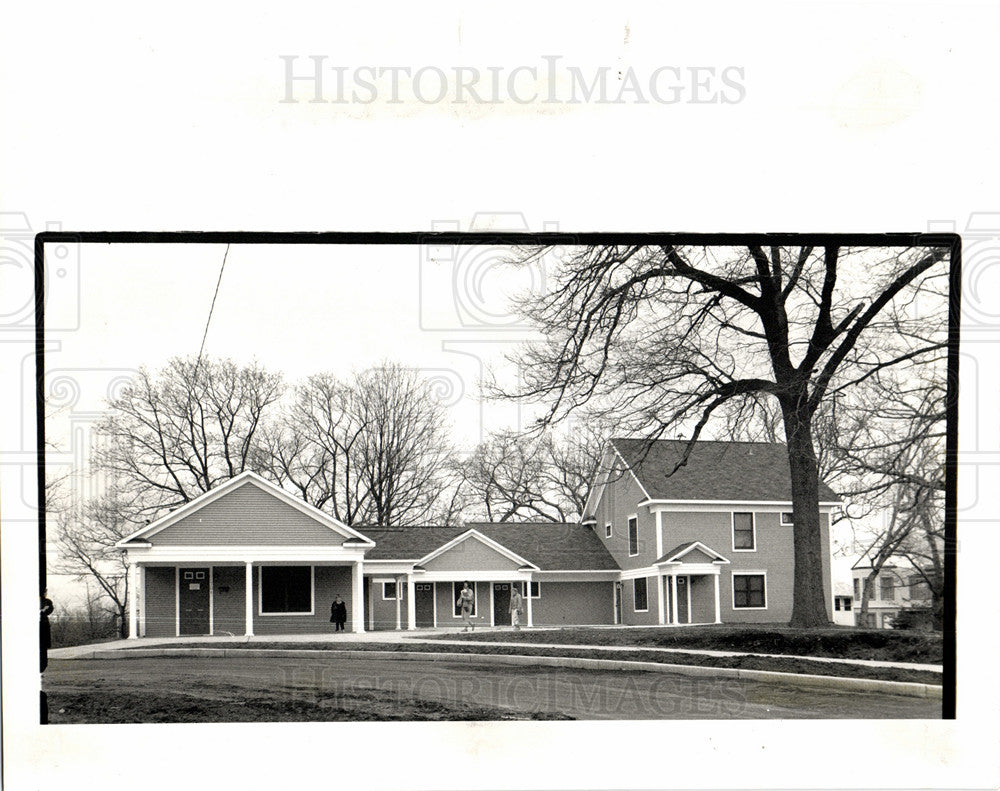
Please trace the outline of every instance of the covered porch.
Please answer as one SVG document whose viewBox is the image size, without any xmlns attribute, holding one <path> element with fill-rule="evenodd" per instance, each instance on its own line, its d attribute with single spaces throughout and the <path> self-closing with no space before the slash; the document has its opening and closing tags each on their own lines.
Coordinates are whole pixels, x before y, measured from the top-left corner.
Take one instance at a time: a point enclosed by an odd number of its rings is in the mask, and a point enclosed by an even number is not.
<svg viewBox="0 0 1000 791">
<path fill-rule="evenodd" d="M 654 565 L 657 570 L 657 622 L 661 625 L 705 624 L 710 623 L 721 624 L 720 567 L 729 563 L 727 559 L 699 541 L 683 543 L 661 557 Z"/>
</svg>

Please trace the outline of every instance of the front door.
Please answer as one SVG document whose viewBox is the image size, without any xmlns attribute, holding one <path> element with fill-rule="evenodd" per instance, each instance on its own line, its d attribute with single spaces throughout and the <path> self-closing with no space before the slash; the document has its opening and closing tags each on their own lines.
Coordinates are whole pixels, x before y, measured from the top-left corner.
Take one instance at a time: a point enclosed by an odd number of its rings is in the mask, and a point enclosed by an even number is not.
<svg viewBox="0 0 1000 791">
<path fill-rule="evenodd" d="M 434 587 L 433 583 L 417 583 L 414 585 L 415 591 L 415 595 L 414 599 L 415 607 L 416 627 L 434 627 Z"/>
<path fill-rule="evenodd" d="M 179 573 L 179 611 L 180 635 L 209 635 L 209 600 L 210 592 L 208 568 L 180 568 Z"/>
<path fill-rule="evenodd" d="M 509 611 L 511 592 L 511 583 L 493 583 L 493 619 L 494 625 L 510 625 L 511 621 L 511 617 Z"/>
<path fill-rule="evenodd" d="M 678 576 L 677 581 L 677 601 L 678 623 L 690 623 L 688 606 L 689 594 L 689 577 L 683 576 Z"/>
</svg>

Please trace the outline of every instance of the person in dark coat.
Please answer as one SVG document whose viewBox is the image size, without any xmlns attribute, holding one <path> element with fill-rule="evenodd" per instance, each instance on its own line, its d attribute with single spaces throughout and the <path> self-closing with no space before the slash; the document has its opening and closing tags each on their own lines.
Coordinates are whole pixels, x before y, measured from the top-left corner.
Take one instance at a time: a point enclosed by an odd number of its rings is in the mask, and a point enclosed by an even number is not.
<svg viewBox="0 0 1000 791">
<path fill-rule="evenodd" d="M 331 607 L 331 616 L 330 621 L 336 625 L 335 631 L 344 631 L 344 627 L 347 617 L 346 604 L 339 595 L 336 595 Z"/>
<path fill-rule="evenodd" d="M 40 598 L 40 671 L 43 673 L 47 666 L 48 657 L 47 656 L 48 650 L 51 646 L 51 629 L 49 621 L 49 616 L 54 610 L 53 602 L 47 596 L 47 590 Z"/>
</svg>

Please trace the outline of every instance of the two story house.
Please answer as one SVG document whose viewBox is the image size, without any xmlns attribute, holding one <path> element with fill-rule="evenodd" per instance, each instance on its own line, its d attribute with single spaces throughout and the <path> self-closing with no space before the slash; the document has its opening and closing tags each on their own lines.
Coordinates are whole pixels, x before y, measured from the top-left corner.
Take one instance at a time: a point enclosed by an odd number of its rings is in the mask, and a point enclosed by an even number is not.
<svg viewBox="0 0 1000 791">
<path fill-rule="evenodd" d="M 608 447 L 581 522 L 553 524 L 491 523 L 397 528 L 348 526 L 249 471 L 237 476 L 119 542 L 130 563 L 130 636 L 317 633 L 330 631 L 330 605 L 336 595 L 346 601 L 350 631 L 462 626 L 457 595 L 466 582 L 474 590 L 474 623 L 491 626 L 509 624 L 509 600 L 515 587 L 524 595 L 526 626 L 788 622 L 791 612 L 793 569 L 790 481 L 785 446 L 763 443 L 698 442 L 686 464 L 674 472 L 684 442 L 615 440 Z M 822 486 L 823 572 L 830 606 L 829 513 L 839 502 L 830 490 Z"/>
<path fill-rule="evenodd" d="M 622 572 L 616 591 L 616 621 L 625 624 L 663 624 L 787 622 L 791 616 L 794 567 L 791 486 L 786 447 L 781 444 L 701 441 L 692 450 L 686 463 L 675 470 L 686 446 L 686 441 L 617 439 L 610 443 L 601 465 L 603 479 L 591 490 L 584 519 L 604 542 Z M 824 484 L 819 485 L 823 553 L 822 564 L 828 611 L 832 603 L 829 526 L 831 510 L 839 505 L 839 498 Z"/>
</svg>

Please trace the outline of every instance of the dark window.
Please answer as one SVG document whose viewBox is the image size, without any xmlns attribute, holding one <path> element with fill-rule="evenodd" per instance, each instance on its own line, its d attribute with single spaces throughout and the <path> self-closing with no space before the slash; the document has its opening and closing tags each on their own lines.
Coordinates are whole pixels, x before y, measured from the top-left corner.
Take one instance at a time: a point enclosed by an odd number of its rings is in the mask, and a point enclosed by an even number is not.
<svg viewBox="0 0 1000 791">
<path fill-rule="evenodd" d="M 860 587 L 860 579 L 856 578 L 853 581 L 854 592 L 854 596 L 857 600 L 861 598 Z"/>
<path fill-rule="evenodd" d="M 889 576 L 880 577 L 880 599 L 890 601 L 895 599 L 895 581 L 893 577 Z"/>
<path fill-rule="evenodd" d="M 630 517 L 628 520 L 629 546 L 629 555 L 633 556 L 637 555 L 639 551 L 638 546 L 638 532 L 637 517 Z"/>
<path fill-rule="evenodd" d="M 307 614 L 312 611 L 312 576 L 310 566 L 283 567 L 263 566 L 260 571 L 261 599 L 261 613 L 302 613 Z"/>
<path fill-rule="evenodd" d="M 780 523 L 783 525 L 789 525 L 789 526 L 794 524 L 793 516 L 793 512 L 781 512 L 780 519 Z"/>
<path fill-rule="evenodd" d="M 733 513 L 733 548 L 737 550 L 751 550 L 755 549 L 754 531 L 754 519 L 752 513 Z"/>
<path fill-rule="evenodd" d="M 383 599 L 397 599 L 397 584 L 394 580 L 393 582 L 383 582 Z"/>
<path fill-rule="evenodd" d="M 613 529 L 612 525 L 613 524 L 610 523 L 606 524 L 605 532 L 606 538 L 608 538 L 612 537 Z"/>
<path fill-rule="evenodd" d="M 540 598 L 540 583 L 537 581 L 530 581 L 530 598 L 536 599 Z M 520 591 L 523 597 L 525 594 L 525 582 L 520 582 Z"/>
<path fill-rule="evenodd" d="M 454 616 L 461 617 L 461 608 L 457 603 L 465 583 L 460 582 L 453 582 L 453 600 Z M 476 617 L 477 611 L 477 593 L 475 583 L 471 583 L 469 588 L 473 593 L 473 604 L 471 617 Z"/>
<path fill-rule="evenodd" d="M 761 574 L 733 575 L 734 608 L 762 608 L 766 607 L 765 590 L 765 577 Z"/>
<path fill-rule="evenodd" d="M 643 611 L 648 610 L 647 578 L 637 578 L 633 580 L 634 594 L 634 611 Z"/>
</svg>

